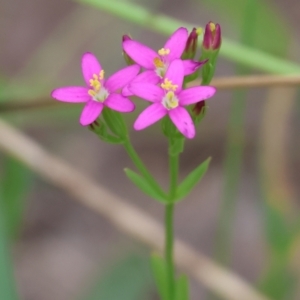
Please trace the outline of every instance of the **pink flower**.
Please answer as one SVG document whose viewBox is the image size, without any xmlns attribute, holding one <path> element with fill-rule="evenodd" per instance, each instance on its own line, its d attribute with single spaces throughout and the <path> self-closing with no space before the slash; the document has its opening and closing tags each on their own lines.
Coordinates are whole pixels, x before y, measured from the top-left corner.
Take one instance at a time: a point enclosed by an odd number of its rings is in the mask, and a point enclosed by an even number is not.
<svg viewBox="0 0 300 300">
<path fill-rule="evenodd" d="M 135 80 L 141 82 L 145 80 L 152 83 L 157 83 L 161 81 L 164 77 L 170 63 L 174 60 L 180 58 L 183 53 L 185 49 L 188 38 L 188 29 L 181 27 L 174 32 L 170 37 L 162 48 L 156 52 L 150 48 L 134 40 L 130 40 L 128 39 L 123 41 L 123 48 L 126 53 L 139 65 L 146 69 L 146 71 L 139 75 Z M 188 75 L 194 73 L 198 67 L 200 67 L 204 62 L 198 62 L 191 60 L 183 60 L 184 75 Z M 142 76 L 142 78 L 138 77 Z"/>
<path fill-rule="evenodd" d="M 85 106 L 80 117 L 80 123 L 84 126 L 91 124 L 96 120 L 103 110 L 104 106 L 106 106 L 113 110 L 121 112 L 130 112 L 134 110 L 135 106 L 129 99 L 117 93 L 122 88 L 130 82 L 138 73 L 141 68 L 137 65 L 133 65 L 120 70 L 115 73 L 105 80 L 104 77 L 104 71 L 97 59 L 92 53 L 85 53 L 82 58 L 82 71 L 84 79 L 86 83 L 86 87 L 77 86 L 61 87 L 52 91 L 51 95 L 54 99 L 65 102 L 79 103 L 80 102 L 86 102 Z"/>
<path fill-rule="evenodd" d="M 174 124 L 181 133 L 188 138 L 193 138 L 195 135 L 195 127 L 190 115 L 184 106 L 208 99 L 215 94 L 215 88 L 210 86 L 198 86 L 182 90 L 182 87 L 184 75 L 184 65 L 181 59 L 177 59 L 172 61 L 165 75 L 164 81 L 158 86 L 150 83 L 140 82 L 132 82 L 129 86 L 129 88 L 133 94 L 153 103 L 140 114 L 134 124 L 134 128 L 137 130 L 141 130 L 151 125 L 167 115 L 168 115 Z"/>
</svg>

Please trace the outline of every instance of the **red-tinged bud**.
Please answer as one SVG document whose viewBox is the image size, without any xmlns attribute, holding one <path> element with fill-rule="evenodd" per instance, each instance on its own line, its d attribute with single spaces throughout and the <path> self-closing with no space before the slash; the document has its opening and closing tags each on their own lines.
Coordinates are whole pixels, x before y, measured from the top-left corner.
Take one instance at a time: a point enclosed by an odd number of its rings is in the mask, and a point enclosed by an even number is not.
<svg viewBox="0 0 300 300">
<path fill-rule="evenodd" d="M 123 50 L 123 56 L 125 61 L 128 66 L 135 64 L 135 63 L 127 53 Z M 133 40 L 132 39 L 129 35 L 123 35 L 122 38 L 122 42 L 129 40 Z"/>
<path fill-rule="evenodd" d="M 219 50 L 221 46 L 221 42 L 222 38 L 221 37 L 221 28 L 219 24 L 216 24 L 210 21 L 210 22 L 207 23 L 204 34 L 203 42 L 202 46 L 204 50 Z"/>
<path fill-rule="evenodd" d="M 189 35 L 187 40 L 185 49 L 182 56 L 182 59 L 193 59 L 196 53 L 198 44 L 198 37 L 202 32 L 202 28 L 193 28 Z"/>
<path fill-rule="evenodd" d="M 201 102 L 197 102 L 193 108 L 192 110 L 195 115 L 195 116 L 199 116 L 200 114 L 204 113 L 205 109 L 206 109 L 206 105 L 205 101 L 199 101 Z"/>
</svg>

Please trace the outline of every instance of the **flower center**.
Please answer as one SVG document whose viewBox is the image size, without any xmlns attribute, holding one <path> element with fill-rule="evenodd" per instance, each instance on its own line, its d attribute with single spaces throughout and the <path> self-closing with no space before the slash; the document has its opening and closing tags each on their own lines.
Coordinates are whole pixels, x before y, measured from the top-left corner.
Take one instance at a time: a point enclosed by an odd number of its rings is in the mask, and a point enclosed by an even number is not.
<svg viewBox="0 0 300 300">
<path fill-rule="evenodd" d="M 161 83 L 161 87 L 166 91 L 166 93 L 162 100 L 162 104 L 165 105 L 163 106 L 169 110 L 178 107 L 179 103 L 179 101 L 177 97 L 174 92 L 175 92 L 178 87 L 178 85 L 172 84 L 172 81 L 165 78 L 163 83 Z"/>
<path fill-rule="evenodd" d="M 109 94 L 105 87 L 103 85 L 104 74 L 104 70 L 101 70 L 99 74 L 100 75 L 94 74 L 93 73 L 93 78 L 89 80 L 91 89 L 89 89 L 88 93 L 92 98 L 95 101 L 104 103 L 103 102 L 105 101 Z"/>
<path fill-rule="evenodd" d="M 163 78 L 166 72 L 168 65 L 166 57 L 170 52 L 170 49 L 160 48 L 162 49 L 158 50 L 158 54 L 159 56 L 154 58 L 153 62 L 155 67 L 155 71 L 158 76 L 162 78 Z"/>
</svg>

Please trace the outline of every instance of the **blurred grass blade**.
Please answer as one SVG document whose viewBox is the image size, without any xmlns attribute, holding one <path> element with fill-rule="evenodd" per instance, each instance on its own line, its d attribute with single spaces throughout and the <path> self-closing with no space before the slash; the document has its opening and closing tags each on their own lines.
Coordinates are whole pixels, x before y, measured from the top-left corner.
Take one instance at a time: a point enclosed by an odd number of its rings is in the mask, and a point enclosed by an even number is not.
<svg viewBox="0 0 300 300">
<path fill-rule="evenodd" d="M 162 203 L 166 203 L 167 201 L 160 192 L 152 187 L 148 182 L 148 181 L 143 178 L 145 177 L 143 177 L 131 170 L 127 168 L 124 169 L 124 170 L 128 178 L 138 187 L 146 194 L 156 200 Z"/>
<path fill-rule="evenodd" d="M 184 198 L 190 193 L 193 188 L 202 178 L 205 174 L 209 166 L 209 165 L 211 158 L 209 157 L 189 174 L 178 187 L 176 197 L 176 202 Z"/>
<path fill-rule="evenodd" d="M 5 215 L 3 211 L 2 203 L 0 201 L 0 300 L 15 300 L 19 299 L 17 293 L 14 276 L 13 267 L 10 251 L 9 239 L 8 237 L 5 219 Z"/>
<path fill-rule="evenodd" d="M 152 270 L 157 288 L 160 296 L 161 296 L 161 300 L 169 300 L 168 291 L 167 274 L 167 270 L 166 265 L 164 259 L 159 256 L 159 255 L 155 253 L 151 255 L 151 264 Z"/>
<path fill-rule="evenodd" d="M 109 1 L 105 0 L 73 0 L 83 4 L 93 5 L 96 8 L 106 11 L 118 17 L 160 33 L 168 35 L 172 33 L 177 28 L 183 26 L 190 28 L 194 27 L 194 24 L 190 24 L 167 16 L 162 14 L 155 15 L 143 7 L 129 2 L 113 0 Z M 252 68 L 276 74 L 291 74 L 289 73 L 299 74 L 300 70 L 300 66 L 295 63 L 281 59 L 252 47 L 248 47 L 236 42 L 230 40 L 223 37 L 220 55 L 230 60 Z"/>
<path fill-rule="evenodd" d="M 152 287 L 153 283 L 151 279 L 150 268 L 148 258 L 131 254 L 130 255 L 119 261 L 109 271 L 102 275 L 96 281 L 93 287 L 88 291 L 87 295 L 81 298 L 83 300 L 139 300 L 141 299 L 146 300 L 150 300 L 150 297 L 144 296 L 147 295 Z"/>
<path fill-rule="evenodd" d="M 7 156 L 4 159 L 2 173 L 2 179 L 0 183 L 0 192 L 2 205 L 5 216 L 7 229 L 11 237 L 16 235 L 20 227 L 23 213 L 25 205 L 26 196 L 28 192 L 31 187 L 32 179 L 33 179 L 32 172 L 26 167 L 18 161 L 11 157 Z"/>
<path fill-rule="evenodd" d="M 176 295 L 175 300 L 188 300 L 190 299 L 189 294 L 189 286 L 188 277 L 185 275 L 181 275 L 178 279 L 176 283 Z"/>
</svg>

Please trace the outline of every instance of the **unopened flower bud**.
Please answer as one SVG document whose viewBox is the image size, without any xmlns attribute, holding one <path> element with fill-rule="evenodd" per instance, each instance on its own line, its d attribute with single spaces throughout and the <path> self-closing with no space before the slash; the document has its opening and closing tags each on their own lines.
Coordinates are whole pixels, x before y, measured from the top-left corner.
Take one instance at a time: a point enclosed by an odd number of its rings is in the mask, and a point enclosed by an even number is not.
<svg viewBox="0 0 300 300">
<path fill-rule="evenodd" d="M 128 66 L 135 64 L 135 63 L 129 55 L 123 50 L 123 54 L 122 52 L 125 61 Z M 123 35 L 122 38 L 122 42 L 129 40 L 133 40 L 132 39 L 129 35 Z"/>
<path fill-rule="evenodd" d="M 193 28 L 189 35 L 187 40 L 185 49 L 182 56 L 182 59 L 193 59 L 196 53 L 197 49 L 198 37 L 202 32 L 202 28 Z"/>
<path fill-rule="evenodd" d="M 204 36 L 202 45 L 203 49 L 208 51 L 209 50 L 215 51 L 220 49 L 221 45 L 221 28 L 219 24 L 216 24 L 210 21 L 211 22 L 208 22 L 205 28 Z"/>
</svg>

